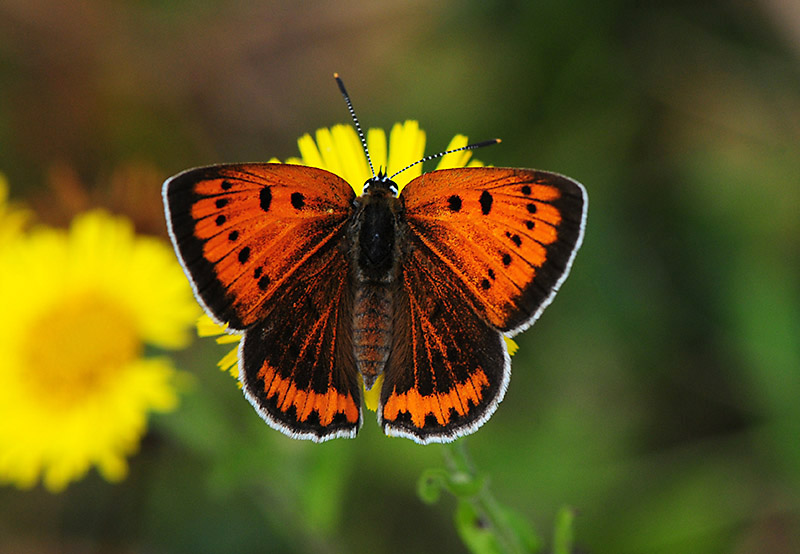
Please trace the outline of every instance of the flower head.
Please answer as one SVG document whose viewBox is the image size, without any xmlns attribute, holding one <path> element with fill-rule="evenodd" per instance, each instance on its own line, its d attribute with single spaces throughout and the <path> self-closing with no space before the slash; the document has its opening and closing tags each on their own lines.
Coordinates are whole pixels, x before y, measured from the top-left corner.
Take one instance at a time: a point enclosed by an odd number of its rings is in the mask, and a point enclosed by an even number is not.
<svg viewBox="0 0 800 554">
<path fill-rule="evenodd" d="M 364 184 L 372 175 L 362 145 L 355 129 L 349 125 L 336 125 L 330 128 L 323 128 L 316 131 L 316 140 L 307 134 L 297 140 L 301 156 L 288 159 L 286 163 L 300 164 L 327 170 L 345 179 L 359 196 L 362 192 Z M 409 120 L 403 123 L 396 123 L 390 131 L 388 142 L 384 129 L 368 129 L 366 136 L 368 150 L 375 171 L 384 170 L 386 174 L 391 175 L 422 159 L 424 155 L 426 136 L 417 121 Z M 471 159 L 472 153 L 469 149 L 444 155 L 439 159 L 436 169 L 442 169 L 484 165 L 479 161 Z M 217 325 L 207 316 L 202 316 L 198 324 L 198 329 L 201 336 L 217 335 L 217 343 L 238 342 L 239 336 L 224 335 L 224 328 Z M 400 190 L 423 172 L 422 164 L 417 164 L 398 174 L 393 180 Z M 237 352 L 236 347 L 221 359 L 218 366 L 238 379 Z M 381 376 L 369 390 L 365 390 L 365 404 L 368 409 L 376 410 L 382 381 Z M 463 135 L 456 135 L 445 150 L 452 150 L 466 146 L 469 140 Z M 516 346 L 510 339 L 506 339 L 510 349 Z M 271 163 L 280 161 L 272 158 Z"/>
<path fill-rule="evenodd" d="M 176 404 L 175 372 L 167 358 L 145 356 L 145 347 L 176 348 L 186 345 L 198 309 L 170 248 L 160 240 L 135 236 L 130 223 L 99 211 L 78 216 L 68 231 L 40 228 L 12 240 L 0 250 L 0 301 L 4 316 L 0 321 L 0 481 L 31 487 L 41 478 L 47 488 L 57 492 L 95 466 L 106 479 L 116 482 L 127 474 L 126 458 L 138 448 L 150 412 L 173 410 Z"/>
<path fill-rule="evenodd" d="M 349 125 L 336 125 L 331 128 L 318 129 L 316 133 L 316 142 L 308 133 L 298 140 L 301 157 L 288 159 L 286 163 L 295 163 L 327 170 L 341 177 L 351 185 L 357 195 L 362 193 L 365 182 L 372 177 L 364 151 L 355 129 Z M 366 133 L 367 144 L 375 171 L 384 170 L 386 174 L 391 175 L 424 158 L 426 135 L 415 120 L 394 124 L 389 134 L 388 149 L 386 134 L 383 129 L 371 128 Z M 476 160 L 470 161 L 472 153 L 469 149 L 444 156 L 438 160 L 437 169 L 484 165 Z M 394 181 L 400 190 L 412 180 L 422 174 L 422 164 L 418 164 L 397 175 Z M 456 135 L 445 150 L 452 150 L 468 145 L 467 136 Z"/>
</svg>

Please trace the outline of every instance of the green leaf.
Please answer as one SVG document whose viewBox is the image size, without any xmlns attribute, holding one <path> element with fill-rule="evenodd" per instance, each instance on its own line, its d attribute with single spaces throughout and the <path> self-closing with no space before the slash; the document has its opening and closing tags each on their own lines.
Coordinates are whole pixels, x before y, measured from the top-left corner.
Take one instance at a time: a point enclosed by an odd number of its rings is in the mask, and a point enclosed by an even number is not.
<svg viewBox="0 0 800 554">
<path fill-rule="evenodd" d="M 448 490 L 455 496 L 459 498 L 468 498 L 476 496 L 483 490 L 486 483 L 486 477 L 481 475 L 471 475 L 460 471 L 449 473 L 449 479 L 447 480 Z"/>
<path fill-rule="evenodd" d="M 464 499 L 478 495 L 485 486 L 486 480 L 484 476 L 475 477 L 460 471 L 451 472 L 441 469 L 427 469 L 421 475 L 418 481 L 417 492 L 422 501 L 429 504 L 433 504 L 439 500 L 442 489 L 446 490 L 457 498 Z"/>
<path fill-rule="evenodd" d="M 511 531 L 516 536 L 517 542 L 524 552 L 539 552 L 542 548 L 542 542 L 531 525 L 528 520 L 517 511 L 508 507 L 502 507 L 502 516 L 505 527 Z"/>
<path fill-rule="evenodd" d="M 474 505 L 470 501 L 459 500 L 454 517 L 456 529 L 463 542 L 472 554 L 502 554 L 503 551 L 490 523 L 484 519 Z"/>
<path fill-rule="evenodd" d="M 556 517 L 554 536 L 553 554 L 571 554 L 573 550 L 573 528 L 575 512 L 572 508 L 565 506 L 560 509 Z"/>
<path fill-rule="evenodd" d="M 441 491 L 446 488 L 446 484 L 449 478 L 448 474 L 445 470 L 439 469 L 426 469 L 421 475 L 417 484 L 417 494 L 424 503 L 431 504 L 437 503 L 441 495 Z"/>
</svg>

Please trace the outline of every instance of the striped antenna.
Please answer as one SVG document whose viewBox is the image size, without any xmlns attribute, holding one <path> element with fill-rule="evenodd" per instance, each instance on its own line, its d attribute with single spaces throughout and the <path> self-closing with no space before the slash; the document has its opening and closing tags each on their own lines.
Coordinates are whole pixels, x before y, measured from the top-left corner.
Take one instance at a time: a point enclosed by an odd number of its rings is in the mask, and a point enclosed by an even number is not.
<svg viewBox="0 0 800 554">
<path fill-rule="evenodd" d="M 367 143 L 354 109 L 348 93 L 344 85 L 342 80 L 337 73 L 334 73 L 334 77 L 343 96 L 361 142 L 373 177 L 375 177 L 375 173 L 374 169 L 367 146 Z"/>
<path fill-rule="evenodd" d="M 391 175 L 388 180 L 392 180 L 396 176 L 412 167 L 427 161 L 441 157 L 453 153 L 466 150 L 471 150 L 500 143 L 501 139 L 490 139 L 482 142 L 471 144 L 458 148 L 427 156 L 407 166 Z"/>
</svg>

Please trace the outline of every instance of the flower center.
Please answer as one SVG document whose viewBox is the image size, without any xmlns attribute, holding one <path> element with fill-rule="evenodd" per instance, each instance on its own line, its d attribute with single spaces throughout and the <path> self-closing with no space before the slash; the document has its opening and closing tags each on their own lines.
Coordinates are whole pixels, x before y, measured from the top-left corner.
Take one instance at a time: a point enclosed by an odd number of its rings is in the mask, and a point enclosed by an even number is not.
<svg viewBox="0 0 800 554">
<path fill-rule="evenodd" d="M 98 294 L 87 293 L 62 300 L 31 325 L 23 351 L 26 359 L 23 379 L 34 394 L 46 404 L 57 409 L 64 409 L 79 403 L 95 393 L 104 390 L 119 369 L 138 357 L 142 348 L 132 317 L 123 307 Z"/>
</svg>

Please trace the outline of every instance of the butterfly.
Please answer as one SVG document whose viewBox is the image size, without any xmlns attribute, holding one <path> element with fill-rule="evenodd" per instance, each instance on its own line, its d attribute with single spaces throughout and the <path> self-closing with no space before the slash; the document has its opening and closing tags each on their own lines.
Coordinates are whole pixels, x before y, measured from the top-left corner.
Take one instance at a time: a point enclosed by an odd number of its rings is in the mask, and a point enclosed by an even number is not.
<svg viewBox="0 0 800 554">
<path fill-rule="evenodd" d="M 505 339 L 525 330 L 539 317 L 565 279 L 584 235 L 588 199 L 583 185 L 559 174 L 529 169 L 478 167 L 435 170 L 415 178 L 401 190 L 382 170 L 367 180 L 359 197 L 344 179 L 323 169 L 278 163 L 241 163 L 189 169 L 165 181 L 162 192 L 169 235 L 197 299 L 212 319 L 243 335 L 239 348 L 239 374 L 244 394 L 266 423 L 292 437 L 316 441 L 355 436 L 362 424 L 362 391 L 380 386 L 377 420 L 386 435 L 406 437 L 419 443 L 448 442 L 471 433 L 489 419 L 504 396 L 510 379 L 510 360 Z M 341 79 L 335 76 L 370 162 L 365 139 Z M 494 140 L 465 147 L 474 148 L 499 141 Z"/>
</svg>

